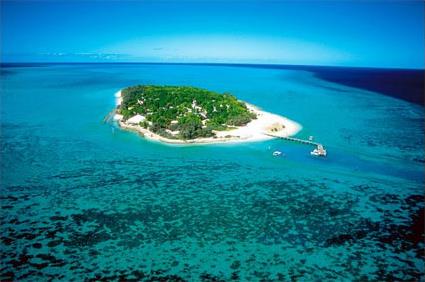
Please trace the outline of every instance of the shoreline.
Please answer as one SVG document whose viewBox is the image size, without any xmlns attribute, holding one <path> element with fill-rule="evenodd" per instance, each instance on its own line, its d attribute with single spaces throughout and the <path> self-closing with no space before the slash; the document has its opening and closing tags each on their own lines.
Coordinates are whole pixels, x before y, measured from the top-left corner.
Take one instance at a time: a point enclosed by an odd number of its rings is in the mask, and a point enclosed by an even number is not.
<svg viewBox="0 0 425 282">
<path fill-rule="evenodd" d="M 187 140 L 165 138 L 146 129 L 137 125 L 131 125 L 123 121 L 122 120 L 122 115 L 115 113 L 114 118 L 120 128 L 138 133 L 145 138 L 149 140 L 163 143 L 181 145 L 212 144 L 229 143 L 252 142 L 256 142 L 270 140 L 276 138 L 265 133 L 272 133 L 277 136 L 284 136 L 284 137 L 296 135 L 303 128 L 300 124 L 285 117 L 275 114 L 260 110 L 258 107 L 242 101 L 247 107 L 251 111 L 257 115 L 257 119 L 252 120 L 248 124 L 226 131 L 215 131 L 216 137 L 199 138 Z M 122 102 L 121 90 L 120 90 L 115 93 L 115 102 L 117 108 Z"/>
</svg>

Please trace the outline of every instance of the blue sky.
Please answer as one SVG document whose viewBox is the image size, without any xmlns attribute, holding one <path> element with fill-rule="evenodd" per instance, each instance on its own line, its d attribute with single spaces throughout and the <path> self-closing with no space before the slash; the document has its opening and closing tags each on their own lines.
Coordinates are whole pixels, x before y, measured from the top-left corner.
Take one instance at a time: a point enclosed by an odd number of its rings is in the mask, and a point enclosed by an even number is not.
<svg viewBox="0 0 425 282">
<path fill-rule="evenodd" d="M 1 61 L 79 61 L 96 62 L 100 61 L 147 62 L 211 62 L 322 65 L 374 67 L 424 68 L 424 3 L 420 1 L 280 1 L 203 1 L 72 1 L 3 1 L 1 3 Z"/>
</svg>

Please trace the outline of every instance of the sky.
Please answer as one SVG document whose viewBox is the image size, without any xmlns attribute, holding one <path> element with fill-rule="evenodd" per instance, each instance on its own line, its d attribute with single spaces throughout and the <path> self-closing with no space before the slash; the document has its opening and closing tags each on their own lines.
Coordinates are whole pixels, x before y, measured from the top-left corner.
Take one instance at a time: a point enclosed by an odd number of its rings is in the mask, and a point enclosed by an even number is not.
<svg viewBox="0 0 425 282">
<path fill-rule="evenodd" d="M 398 68 L 424 68 L 424 1 L 419 1 L 291 1 L 217 0 L 179 1 L 175 0 L 143 1 L 50 1 L 0 0 L 0 30 L 1 42 L 0 57 L 2 62 L 131 62 L 244 63 L 367 67 Z"/>
</svg>

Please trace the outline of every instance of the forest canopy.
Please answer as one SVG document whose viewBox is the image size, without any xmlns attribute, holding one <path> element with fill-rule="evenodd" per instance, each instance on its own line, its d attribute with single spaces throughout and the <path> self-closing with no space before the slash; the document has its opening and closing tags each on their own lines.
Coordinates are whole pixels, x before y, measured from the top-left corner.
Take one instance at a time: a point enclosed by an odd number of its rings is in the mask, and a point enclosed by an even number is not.
<svg viewBox="0 0 425 282">
<path fill-rule="evenodd" d="M 167 138 L 190 139 L 201 137 L 211 137 L 215 136 L 214 131 L 228 130 L 235 126 L 241 126 L 247 124 L 257 116 L 248 109 L 245 104 L 228 93 L 221 94 L 204 89 L 194 87 L 182 86 L 167 86 L 139 85 L 126 88 L 122 90 L 122 102 L 118 110 L 123 117 L 124 121 L 136 115 L 141 115 L 144 119 L 139 125 L 157 134 Z"/>
</svg>

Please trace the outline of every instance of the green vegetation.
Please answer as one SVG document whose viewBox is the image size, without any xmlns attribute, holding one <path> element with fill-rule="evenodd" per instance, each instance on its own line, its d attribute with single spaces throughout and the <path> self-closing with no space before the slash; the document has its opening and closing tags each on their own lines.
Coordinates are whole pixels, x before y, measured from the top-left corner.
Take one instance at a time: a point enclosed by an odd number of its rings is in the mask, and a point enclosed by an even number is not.
<svg viewBox="0 0 425 282">
<path fill-rule="evenodd" d="M 203 89 L 193 87 L 140 85 L 140 86 L 129 87 L 122 90 L 122 103 L 118 110 L 126 120 L 138 114 L 146 118 L 139 125 L 151 131 L 168 138 L 191 139 L 199 137 L 211 137 L 215 136 L 213 130 L 220 131 L 229 129 L 232 126 L 241 126 L 246 124 L 257 117 L 255 114 L 249 111 L 244 103 L 239 101 L 233 96 L 227 93 L 221 94 Z"/>
</svg>

